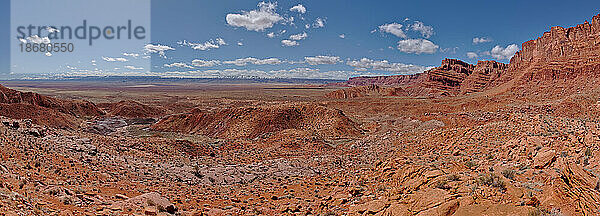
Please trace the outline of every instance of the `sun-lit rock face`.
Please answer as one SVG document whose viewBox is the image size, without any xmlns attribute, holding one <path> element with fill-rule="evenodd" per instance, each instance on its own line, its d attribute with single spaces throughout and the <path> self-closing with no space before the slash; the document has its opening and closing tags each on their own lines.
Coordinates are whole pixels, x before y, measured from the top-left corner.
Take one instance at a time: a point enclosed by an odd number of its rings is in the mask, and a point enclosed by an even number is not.
<svg viewBox="0 0 600 216">
<path fill-rule="evenodd" d="M 522 50 L 516 53 L 511 60 L 506 74 L 496 81 L 496 86 L 513 79 L 517 79 L 519 84 L 531 84 L 530 86 L 538 87 L 549 81 L 567 81 L 577 83 L 577 79 L 585 79 L 589 81 L 597 78 L 600 70 L 600 15 L 597 15 L 592 18 L 592 23 L 586 22 L 570 28 L 556 27 L 552 27 L 549 32 L 545 32 L 542 36 L 536 39 L 528 41 L 522 44 Z"/>
</svg>

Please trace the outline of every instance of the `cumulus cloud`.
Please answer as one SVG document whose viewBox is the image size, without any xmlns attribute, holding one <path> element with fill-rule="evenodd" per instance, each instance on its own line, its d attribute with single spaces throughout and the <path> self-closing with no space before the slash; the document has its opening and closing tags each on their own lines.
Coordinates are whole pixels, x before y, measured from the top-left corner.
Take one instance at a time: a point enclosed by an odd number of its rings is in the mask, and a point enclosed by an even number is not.
<svg viewBox="0 0 600 216">
<path fill-rule="evenodd" d="M 46 43 L 51 43 L 50 39 L 47 37 L 39 37 L 38 35 L 34 35 L 26 38 L 29 42 L 39 44 L 43 43 L 48 44 Z M 23 42 L 23 40 L 19 40 L 22 42 Z"/>
<path fill-rule="evenodd" d="M 306 32 L 302 32 L 304 33 L 298 34 L 290 35 L 289 39 L 292 40 L 297 40 L 295 41 L 302 40 L 308 37 L 307 33 Z"/>
<path fill-rule="evenodd" d="M 271 32 L 267 34 L 267 37 L 272 38 L 279 36 L 286 33 L 288 31 L 286 30 L 282 30 L 280 31 L 278 32 L 280 33 Z"/>
<path fill-rule="evenodd" d="M 132 70 L 141 70 L 145 69 L 141 67 L 137 67 L 128 65 L 126 66 L 124 66 L 124 68 Z"/>
<path fill-rule="evenodd" d="M 474 43 L 472 44 L 477 44 L 490 42 L 493 41 L 493 40 L 487 37 L 483 37 L 479 38 L 480 37 L 476 37 L 474 38 L 473 38 L 472 42 Z"/>
<path fill-rule="evenodd" d="M 261 65 L 273 65 L 280 64 L 283 62 L 282 61 L 276 58 L 256 59 L 258 58 L 250 57 L 246 57 L 248 58 L 243 58 L 230 61 L 223 61 L 224 64 L 233 64 L 237 66 L 244 66 L 248 64 Z"/>
<path fill-rule="evenodd" d="M 192 65 L 198 67 L 213 67 L 217 65 L 221 64 L 221 61 L 217 60 L 204 60 L 196 59 L 192 61 Z"/>
<path fill-rule="evenodd" d="M 499 60 L 506 60 L 511 59 L 514 55 L 515 53 L 519 51 L 519 49 L 518 45 L 514 44 L 511 44 L 504 48 L 498 45 L 493 48 L 490 52 L 490 55 L 494 58 L 498 59 Z"/>
<path fill-rule="evenodd" d="M 317 18 L 315 21 L 315 23 L 313 23 L 312 27 L 315 28 L 323 28 L 325 25 L 326 20 L 323 18 Z"/>
<path fill-rule="evenodd" d="M 175 50 L 176 49 L 165 45 L 156 44 L 158 45 L 150 44 L 148 44 L 144 46 L 144 50 L 146 54 L 151 53 L 158 53 L 161 57 L 166 58 L 165 51 L 171 50 Z"/>
<path fill-rule="evenodd" d="M 276 23 L 283 20 L 283 17 L 276 13 L 275 10 L 277 6 L 277 3 L 272 3 L 260 2 L 258 5 L 258 9 L 249 11 L 245 11 L 240 14 L 226 14 L 226 20 L 227 24 L 236 27 L 243 27 L 251 31 L 262 31 L 266 29 L 271 28 Z"/>
<path fill-rule="evenodd" d="M 171 67 L 186 68 L 193 68 L 193 67 L 188 65 L 185 63 L 180 62 L 176 62 L 174 63 L 168 64 L 164 64 L 165 67 Z"/>
<path fill-rule="evenodd" d="M 340 34 L 339 37 L 343 39 L 345 39 L 346 35 L 345 37 L 345 34 Z"/>
<path fill-rule="evenodd" d="M 307 10 L 306 9 L 302 4 L 297 4 L 299 5 L 294 6 L 288 10 L 293 11 L 303 14 L 306 13 Z"/>
<path fill-rule="evenodd" d="M 419 21 L 415 21 L 415 23 L 411 25 L 410 26 L 413 31 L 416 31 L 421 33 L 424 38 L 429 38 L 434 34 L 434 30 L 433 27 L 425 25 L 424 23 Z"/>
<path fill-rule="evenodd" d="M 109 62 L 127 62 L 128 60 L 124 58 L 118 57 L 119 58 L 106 57 L 102 57 L 103 60 Z"/>
<path fill-rule="evenodd" d="M 312 57 L 305 57 L 305 62 L 310 65 L 314 65 L 331 64 L 336 64 L 341 61 L 340 57 L 336 56 L 316 56 Z"/>
<path fill-rule="evenodd" d="M 403 28 L 402 30 L 403 25 L 398 23 L 389 23 L 391 24 L 386 24 L 379 26 L 379 30 L 380 32 L 389 33 L 401 38 L 407 38 L 407 36 L 403 30 Z"/>
<path fill-rule="evenodd" d="M 121 55 L 125 56 L 132 57 L 136 58 L 139 57 L 139 54 L 135 53 L 124 53 Z"/>
<path fill-rule="evenodd" d="M 281 42 L 283 47 L 284 46 L 290 47 L 293 46 L 297 46 L 300 44 L 296 41 L 290 40 L 282 40 Z"/>
<path fill-rule="evenodd" d="M 186 40 L 178 42 L 178 44 L 182 45 L 183 46 L 188 46 L 196 50 L 200 50 L 205 51 L 212 49 L 217 49 L 224 45 L 228 45 L 227 44 L 224 39 L 220 38 L 217 38 L 213 40 L 212 39 L 203 43 L 195 43 L 186 41 Z"/>
<path fill-rule="evenodd" d="M 409 53 L 422 54 L 420 53 L 432 54 L 436 52 L 439 47 L 439 46 L 428 40 L 424 39 L 405 39 L 407 40 L 402 40 L 398 42 L 398 46 L 396 47 L 402 52 Z"/>
<path fill-rule="evenodd" d="M 52 27 L 46 27 L 46 30 L 50 33 L 56 33 L 61 31 L 57 29 Z"/>
<path fill-rule="evenodd" d="M 479 56 L 477 53 L 473 52 L 467 52 L 466 54 L 468 58 L 472 59 L 474 58 L 478 58 Z"/>
<path fill-rule="evenodd" d="M 357 60 L 347 61 L 346 64 L 350 66 L 355 68 L 355 70 L 360 71 L 365 71 L 370 69 L 373 70 L 377 70 L 393 72 L 403 74 L 413 74 L 422 72 L 431 68 L 432 67 L 427 67 L 409 64 L 397 63 L 392 63 L 386 60 L 382 60 L 378 61 L 366 58 L 361 58 L 363 59 Z"/>
</svg>

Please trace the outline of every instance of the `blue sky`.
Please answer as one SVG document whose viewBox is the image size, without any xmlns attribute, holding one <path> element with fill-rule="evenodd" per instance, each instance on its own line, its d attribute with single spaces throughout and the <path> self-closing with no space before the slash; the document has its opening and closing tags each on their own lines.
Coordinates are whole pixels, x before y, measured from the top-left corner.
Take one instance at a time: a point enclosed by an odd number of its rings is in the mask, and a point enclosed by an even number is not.
<svg viewBox="0 0 600 216">
<path fill-rule="evenodd" d="M 110 43 L 103 44 L 102 56 L 91 52 L 72 57 L 56 55 L 36 57 L 53 64 L 36 63 L 37 67 L 15 73 L 15 53 L 11 64 L 9 46 L 18 42 L 14 37 L 10 37 L 9 0 L 0 0 L 0 29 L 7 29 L 0 34 L 0 61 L 0 77 L 7 78 L 38 77 L 51 77 L 59 75 L 117 75 L 150 75 L 186 77 L 248 76 L 343 79 L 354 76 L 369 75 L 409 74 L 421 72 L 432 66 L 437 66 L 443 58 L 458 58 L 475 64 L 477 60 L 494 60 L 505 62 L 518 50 L 523 42 L 540 36 L 552 26 L 568 27 L 584 22 L 600 12 L 600 2 L 594 1 L 479 1 L 269 1 L 236 0 L 232 1 L 184 0 L 175 1 L 155 0 L 151 1 L 151 47 L 137 44 L 126 45 Z M 106 61 L 101 57 L 123 58 L 128 61 Z M 142 60 L 147 55 L 151 65 Z M 78 74 L 72 73 L 76 66 Z M 134 57 L 123 53 L 139 55 Z"/>
</svg>

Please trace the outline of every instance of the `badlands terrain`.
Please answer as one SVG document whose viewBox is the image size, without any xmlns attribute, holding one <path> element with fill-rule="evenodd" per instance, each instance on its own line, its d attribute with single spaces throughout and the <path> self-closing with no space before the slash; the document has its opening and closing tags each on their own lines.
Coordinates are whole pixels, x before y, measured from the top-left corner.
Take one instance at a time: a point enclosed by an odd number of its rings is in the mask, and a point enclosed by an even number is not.
<svg viewBox="0 0 600 216">
<path fill-rule="evenodd" d="M 600 215 L 600 88 L 600 14 L 588 22 L 569 28 L 553 27 L 539 38 L 524 43 L 521 50 L 506 64 L 490 61 L 481 61 L 474 65 L 453 59 L 445 59 L 440 66 L 420 74 L 379 77 L 356 77 L 345 82 L 322 85 L 268 84 L 217 84 L 159 81 L 152 83 L 127 82 L 41 81 L 5 81 L 0 88 L 0 209 L 1 215 Z"/>
</svg>

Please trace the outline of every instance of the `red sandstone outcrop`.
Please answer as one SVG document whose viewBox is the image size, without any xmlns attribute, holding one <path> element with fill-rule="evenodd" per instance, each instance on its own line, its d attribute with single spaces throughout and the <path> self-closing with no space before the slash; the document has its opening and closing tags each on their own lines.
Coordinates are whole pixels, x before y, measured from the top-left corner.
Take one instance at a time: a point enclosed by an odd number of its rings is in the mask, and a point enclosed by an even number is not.
<svg viewBox="0 0 600 216">
<path fill-rule="evenodd" d="M 461 83 L 460 90 L 460 94 L 466 94 L 476 92 L 480 92 L 490 85 L 493 81 L 497 79 L 505 72 L 507 68 L 507 64 L 501 63 L 494 61 L 479 61 L 475 67 L 472 73 Z"/>
<path fill-rule="evenodd" d="M 357 124 L 347 117 L 342 111 L 328 108 L 323 106 L 311 104 L 285 104 L 281 105 L 268 105 L 256 107 L 227 108 L 213 111 L 206 111 L 198 109 L 194 109 L 191 113 L 174 115 L 168 116 L 162 119 L 151 127 L 153 130 L 199 134 L 217 138 L 248 138 L 253 139 L 267 134 L 280 132 L 287 129 L 297 129 L 307 131 L 316 135 L 322 138 L 333 139 L 358 136 L 362 133 Z"/>
<path fill-rule="evenodd" d="M 129 100 L 126 100 L 115 103 L 109 103 L 99 104 L 100 107 L 107 109 L 107 114 L 110 116 L 119 116 L 129 118 L 141 118 L 156 117 L 161 116 L 165 114 L 164 110 L 160 108 L 139 103 L 139 102 Z"/>
<path fill-rule="evenodd" d="M 355 77 L 350 78 L 347 82 L 342 83 L 342 85 L 347 86 L 364 86 L 373 84 L 377 85 L 386 86 L 397 86 L 410 85 L 418 81 L 422 74 L 416 74 L 414 75 L 397 75 L 387 76 Z"/>
<path fill-rule="evenodd" d="M 533 91 L 545 93 L 550 93 L 554 95 L 563 95 L 570 92 L 581 91 L 587 89 L 593 89 L 597 85 L 588 85 L 598 80 L 600 68 L 600 29 L 600 15 L 597 15 L 592 18 L 592 23 L 586 22 L 570 28 L 554 27 L 537 39 L 528 41 L 522 44 L 522 50 L 516 53 L 511 60 L 506 73 L 493 83 L 499 85 L 515 79 L 516 88 L 520 88 L 524 91 Z"/>
<path fill-rule="evenodd" d="M 506 69 L 508 65 L 494 61 L 479 61 L 477 65 L 473 65 L 456 59 L 444 59 L 440 67 L 433 68 L 423 73 L 412 75 L 401 75 L 377 77 L 360 77 L 352 78 L 343 85 L 352 86 L 362 86 L 376 84 L 391 86 L 400 86 L 406 91 L 408 95 L 415 96 L 455 95 L 464 94 L 483 91 L 492 82 L 500 77 Z M 339 92 L 333 92 L 329 94 L 342 94 Z"/>
<path fill-rule="evenodd" d="M 343 89 L 337 90 L 326 94 L 326 97 L 330 98 L 339 99 L 356 98 L 360 97 L 373 96 L 377 97 L 384 96 L 405 96 L 409 94 L 406 91 L 400 87 L 383 87 L 376 85 L 372 84 L 365 86 L 360 86 Z"/>
<path fill-rule="evenodd" d="M 36 93 L 28 92 L 22 92 L 10 89 L 0 85 L 0 115 L 17 119 L 32 119 L 33 123 L 55 127 L 70 128 L 76 127 L 75 119 L 80 116 L 99 116 L 105 114 L 96 105 L 88 101 L 78 100 L 65 100 L 44 96 Z"/>
</svg>

